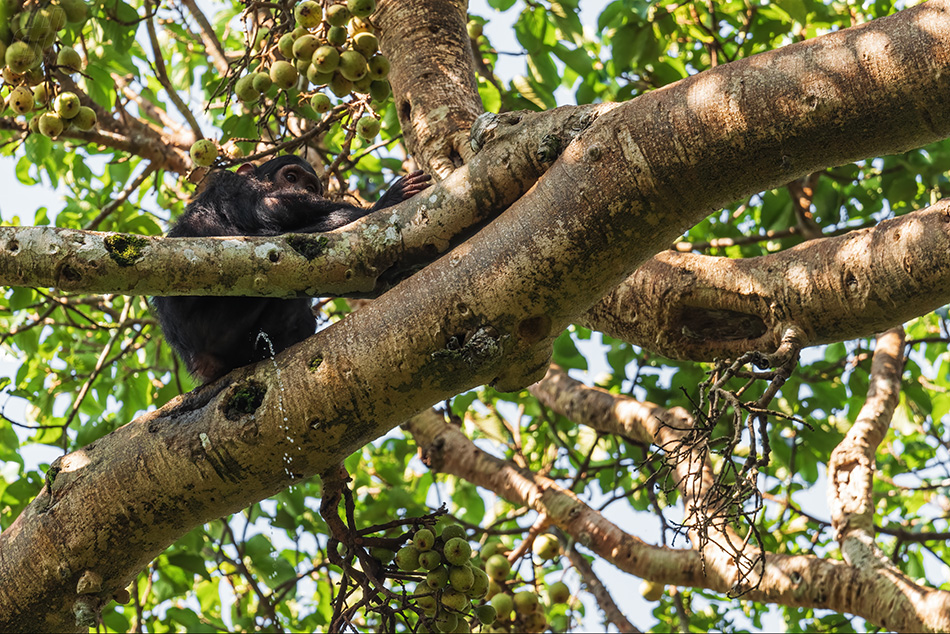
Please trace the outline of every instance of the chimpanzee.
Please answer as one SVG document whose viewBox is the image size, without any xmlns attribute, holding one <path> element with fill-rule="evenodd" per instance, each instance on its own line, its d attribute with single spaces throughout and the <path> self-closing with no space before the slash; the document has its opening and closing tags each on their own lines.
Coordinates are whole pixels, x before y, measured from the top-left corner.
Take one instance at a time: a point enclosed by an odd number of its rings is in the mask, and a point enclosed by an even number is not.
<svg viewBox="0 0 950 634">
<path fill-rule="evenodd" d="M 329 231 L 349 223 L 373 211 L 391 206 L 411 197 L 428 186 L 431 177 L 419 171 L 398 179 L 371 209 L 366 209 L 340 202 L 331 202 L 323 197 L 323 187 L 313 168 L 299 157 L 289 155 L 272 159 L 257 168 L 245 163 L 235 172 L 222 171 L 212 175 L 205 189 L 189 203 L 185 212 L 168 232 L 168 237 L 258 236 Z M 235 368 L 269 357 L 315 333 L 316 323 L 309 298 L 290 299 L 231 297 L 170 296 L 152 298 L 166 340 L 183 359 L 189 372 L 204 383 L 211 382 Z M 269 341 L 259 336 L 263 332 Z"/>
</svg>

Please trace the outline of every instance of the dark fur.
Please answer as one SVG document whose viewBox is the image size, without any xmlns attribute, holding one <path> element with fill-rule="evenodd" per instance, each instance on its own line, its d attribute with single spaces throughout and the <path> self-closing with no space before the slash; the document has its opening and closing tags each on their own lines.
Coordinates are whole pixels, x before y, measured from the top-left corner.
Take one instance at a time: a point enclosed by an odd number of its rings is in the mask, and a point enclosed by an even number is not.
<svg viewBox="0 0 950 634">
<path fill-rule="evenodd" d="M 211 176 L 206 187 L 188 206 L 185 212 L 168 233 L 168 237 L 265 236 L 289 233 L 311 233 L 327 231 L 343 226 L 373 211 L 391 206 L 414 195 L 428 186 L 429 177 L 419 171 L 398 179 L 370 210 L 339 202 L 323 199 L 323 188 L 312 167 L 296 156 L 281 156 L 255 168 L 244 166 L 237 172 L 222 171 Z M 270 357 L 272 352 L 266 341 L 258 336 L 262 331 L 269 338 L 275 354 L 313 334 L 317 324 L 308 298 L 286 300 L 269 298 L 172 296 L 152 298 L 166 340 L 181 357 L 190 373 L 205 383 L 215 380 L 235 368 Z"/>
</svg>

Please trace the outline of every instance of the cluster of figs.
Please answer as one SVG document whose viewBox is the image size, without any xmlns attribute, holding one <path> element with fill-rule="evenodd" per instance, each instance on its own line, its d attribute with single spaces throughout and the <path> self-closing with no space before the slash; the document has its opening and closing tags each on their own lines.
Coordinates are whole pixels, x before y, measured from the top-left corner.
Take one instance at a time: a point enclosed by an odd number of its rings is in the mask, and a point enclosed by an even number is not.
<svg viewBox="0 0 950 634">
<path fill-rule="evenodd" d="M 82 104 L 76 93 L 62 89 L 55 77 L 55 72 L 71 75 L 83 71 L 84 63 L 78 51 L 64 43 L 61 36 L 70 28 L 79 28 L 88 19 L 88 5 L 82 0 L 57 0 L 17 8 L 19 4 L 6 0 L 0 0 L 0 56 L 4 64 L 2 71 L 3 84 L 11 89 L 6 98 L 0 98 L 0 113 L 9 107 L 15 114 L 29 116 L 29 129 L 54 139 L 70 127 L 87 132 L 97 125 L 97 116 L 93 109 Z"/>
<path fill-rule="evenodd" d="M 327 112 L 334 106 L 327 91 L 340 99 L 354 93 L 369 95 L 376 102 L 384 102 L 391 95 L 388 80 L 390 61 L 379 52 L 379 40 L 368 18 L 376 9 L 375 0 L 347 0 L 324 7 L 314 0 L 304 0 L 295 6 L 296 29 L 278 38 L 274 60 L 242 76 L 234 83 L 234 93 L 237 99 L 246 104 L 255 104 L 275 86 L 277 90 L 308 89 L 311 85 L 317 88 L 308 103 L 319 115 Z M 217 156 L 217 148 L 211 140 L 200 140 L 192 148 L 192 159 L 200 166 L 211 165 Z M 355 132 L 365 140 L 373 140 L 379 133 L 380 123 L 377 117 L 367 114 L 355 122 Z"/>
<path fill-rule="evenodd" d="M 474 626 L 479 632 L 544 632 L 548 625 L 539 594 L 534 589 L 513 591 L 518 582 L 511 579 L 512 569 L 501 542 L 489 541 L 474 554 L 463 527 L 450 523 L 439 531 L 440 524 L 430 527 L 423 527 L 416 530 L 410 542 L 395 553 L 394 564 L 403 573 L 424 574 L 424 578 L 418 582 L 411 598 L 426 617 L 418 631 L 469 633 Z M 556 538 L 550 535 L 541 535 L 535 540 L 534 551 L 544 562 L 560 555 L 560 547 Z M 550 603 L 566 603 L 571 594 L 567 586 L 558 580 L 547 588 Z M 389 559 L 374 551 L 375 556 L 385 563 Z"/>
</svg>

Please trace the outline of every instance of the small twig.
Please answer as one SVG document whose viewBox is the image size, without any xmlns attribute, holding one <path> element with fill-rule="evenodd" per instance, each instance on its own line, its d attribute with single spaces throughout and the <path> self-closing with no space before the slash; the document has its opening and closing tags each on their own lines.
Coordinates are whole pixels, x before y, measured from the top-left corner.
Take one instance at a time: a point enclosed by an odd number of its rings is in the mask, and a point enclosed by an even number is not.
<svg viewBox="0 0 950 634">
<path fill-rule="evenodd" d="M 158 40 L 153 18 L 157 9 L 154 5 L 154 0 L 146 0 L 146 16 L 145 20 L 154 57 L 153 67 L 156 73 L 156 77 L 165 90 L 169 98 L 173 102 L 180 113 L 186 120 L 194 133 L 196 139 L 202 139 L 203 135 L 199 125 L 193 114 L 178 94 L 177 90 L 173 87 L 167 73 L 164 60 Z"/>
</svg>

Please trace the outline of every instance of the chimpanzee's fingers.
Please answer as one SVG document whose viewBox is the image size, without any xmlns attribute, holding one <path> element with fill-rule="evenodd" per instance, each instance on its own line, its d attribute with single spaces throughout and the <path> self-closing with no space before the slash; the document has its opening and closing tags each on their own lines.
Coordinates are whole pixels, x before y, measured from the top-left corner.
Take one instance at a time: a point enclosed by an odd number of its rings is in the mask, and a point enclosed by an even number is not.
<svg viewBox="0 0 950 634">
<path fill-rule="evenodd" d="M 403 200 L 408 199 L 427 188 L 431 182 L 431 176 L 421 171 L 414 171 L 401 179 L 401 183 L 403 192 Z"/>
</svg>

